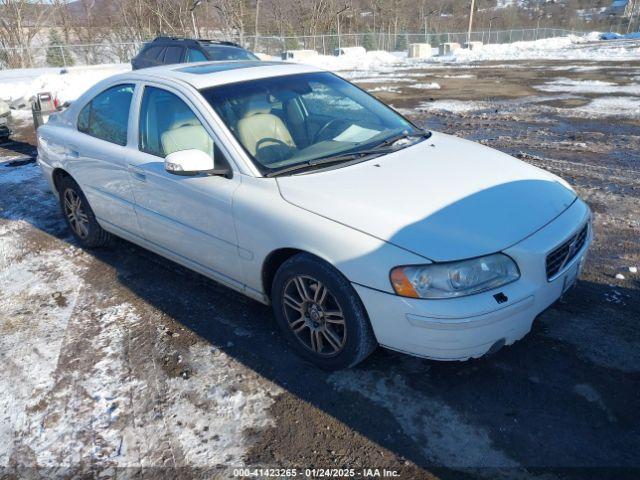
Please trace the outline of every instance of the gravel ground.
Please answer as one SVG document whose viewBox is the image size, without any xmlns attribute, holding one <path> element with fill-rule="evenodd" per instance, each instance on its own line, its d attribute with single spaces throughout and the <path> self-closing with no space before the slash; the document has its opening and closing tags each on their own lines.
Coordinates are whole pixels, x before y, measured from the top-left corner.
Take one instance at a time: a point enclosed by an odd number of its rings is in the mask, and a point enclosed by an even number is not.
<svg viewBox="0 0 640 480">
<path fill-rule="evenodd" d="M 474 139 L 556 173 L 569 180 L 594 210 L 596 238 L 581 279 L 564 298 L 539 317 L 528 337 L 490 357 L 461 363 L 438 363 L 381 350 L 355 369 L 329 374 L 317 370 L 298 359 L 280 338 L 269 309 L 164 259 L 122 240 L 107 250 L 80 250 L 66 229 L 57 205 L 34 163 L 33 130 L 19 123 L 12 141 L 0 145 L 0 363 L 0 478 L 48 477 L 191 478 L 231 477 L 235 467 L 297 468 L 300 477 L 306 468 L 354 468 L 356 476 L 374 468 L 394 470 L 403 478 L 638 478 L 640 474 L 640 330 L 640 276 L 628 267 L 640 267 L 640 115 L 632 107 L 640 98 L 639 63 L 504 63 L 410 69 L 360 83 L 423 126 Z M 397 82 L 398 74 L 410 81 Z"/>
</svg>

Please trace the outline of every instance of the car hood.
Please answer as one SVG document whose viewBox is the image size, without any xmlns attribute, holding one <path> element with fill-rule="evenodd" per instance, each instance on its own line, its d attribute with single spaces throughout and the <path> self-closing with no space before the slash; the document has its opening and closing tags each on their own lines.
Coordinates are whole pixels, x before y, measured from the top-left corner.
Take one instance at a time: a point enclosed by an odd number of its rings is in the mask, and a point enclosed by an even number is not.
<svg viewBox="0 0 640 480">
<path fill-rule="evenodd" d="M 434 133 L 429 139 L 390 154 L 343 168 L 276 178 L 282 197 L 292 204 L 363 232 L 435 261 L 447 261 L 475 257 L 503 250 L 527 237 L 557 217 L 575 201 L 576 195 L 564 181 L 549 173 L 488 147 L 441 133 Z"/>
</svg>

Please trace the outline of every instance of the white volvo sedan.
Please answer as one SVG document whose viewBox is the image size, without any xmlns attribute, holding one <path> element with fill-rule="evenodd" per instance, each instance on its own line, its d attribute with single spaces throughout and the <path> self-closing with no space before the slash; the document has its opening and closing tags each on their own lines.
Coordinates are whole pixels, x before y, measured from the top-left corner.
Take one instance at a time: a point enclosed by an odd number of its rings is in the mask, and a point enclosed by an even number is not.
<svg viewBox="0 0 640 480">
<path fill-rule="evenodd" d="M 113 235 L 127 239 L 271 306 L 279 326 L 298 353 L 322 368 L 333 369 L 356 365 L 378 346 L 437 360 L 462 360 L 483 356 L 524 337 L 536 316 L 559 298 L 576 280 L 592 237 L 589 208 L 562 179 L 492 149 L 442 133 L 423 131 L 384 104 L 343 79 L 315 68 L 294 64 L 240 61 L 166 66 L 114 76 L 99 83 L 38 130 L 38 161 L 53 191 L 59 196 L 63 213 L 78 242 L 85 247 L 105 246 Z"/>
</svg>

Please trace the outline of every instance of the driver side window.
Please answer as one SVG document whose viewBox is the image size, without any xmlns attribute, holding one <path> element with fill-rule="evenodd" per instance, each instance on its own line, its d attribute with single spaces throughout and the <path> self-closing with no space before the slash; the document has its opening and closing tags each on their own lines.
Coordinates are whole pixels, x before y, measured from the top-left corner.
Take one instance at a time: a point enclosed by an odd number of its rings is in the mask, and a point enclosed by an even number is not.
<svg viewBox="0 0 640 480">
<path fill-rule="evenodd" d="M 144 91 L 140 110 L 139 129 L 139 150 L 163 158 L 172 153 L 183 150 L 194 149 L 200 150 L 214 157 L 214 144 L 213 140 L 191 108 L 175 94 L 159 88 L 147 86 Z"/>
</svg>

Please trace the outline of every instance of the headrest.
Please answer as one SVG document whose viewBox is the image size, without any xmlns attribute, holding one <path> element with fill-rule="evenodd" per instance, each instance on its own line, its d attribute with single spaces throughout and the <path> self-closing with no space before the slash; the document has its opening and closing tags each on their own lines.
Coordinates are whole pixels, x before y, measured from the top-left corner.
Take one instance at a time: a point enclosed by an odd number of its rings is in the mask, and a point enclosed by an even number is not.
<svg viewBox="0 0 640 480">
<path fill-rule="evenodd" d="M 172 130 L 188 126 L 201 126 L 201 123 L 195 118 L 189 118 L 191 119 L 186 119 L 178 120 L 174 121 L 169 127 L 168 130 Z"/>
<path fill-rule="evenodd" d="M 271 112 L 271 105 L 267 99 L 266 94 L 256 94 L 251 96 L 248 102 L 244 115 L 245 118 L 251 116 L 259 114 L 266 114 Z"/>
</svg>

